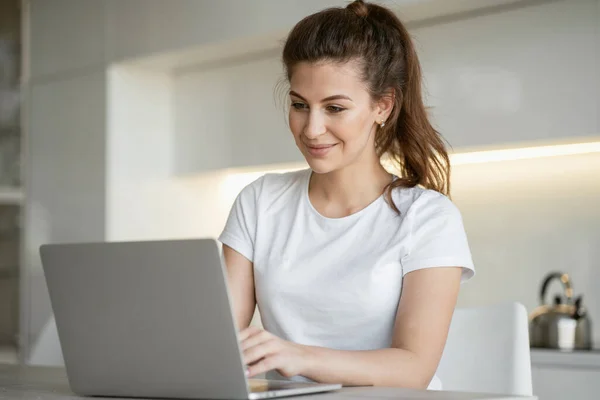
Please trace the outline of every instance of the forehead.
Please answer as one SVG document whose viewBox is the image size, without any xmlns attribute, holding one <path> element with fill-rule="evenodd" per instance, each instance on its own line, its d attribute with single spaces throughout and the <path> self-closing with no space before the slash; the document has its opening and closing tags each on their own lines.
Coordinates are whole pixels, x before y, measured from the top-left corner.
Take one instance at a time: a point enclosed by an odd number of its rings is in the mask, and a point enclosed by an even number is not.
<svg viewBox="0 0 600 400">
<path fill-rule="evenodd" d="M 293 68 L 290 80 L 290 89 L 296 92 L 311 101 L 317 101 L 326 97 L 339 94 L 343 94 L 355 99 L 369 97 L 366 87 L 360 76 L 360 70 L 358 65 L 354 62 L 339 63 L 331 62 L 310 63 L 306 62 L 301 62 Z"/>
</svg>

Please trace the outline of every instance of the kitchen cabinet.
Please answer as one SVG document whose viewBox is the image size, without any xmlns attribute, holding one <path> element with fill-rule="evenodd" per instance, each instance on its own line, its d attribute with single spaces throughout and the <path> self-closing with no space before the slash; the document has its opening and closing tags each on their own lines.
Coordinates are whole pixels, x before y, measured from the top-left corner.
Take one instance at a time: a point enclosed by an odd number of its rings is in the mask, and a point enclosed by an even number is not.
<svg viewBox="0 0 600 400">
<path fill-rule="evenodd" d="M 142 69 L 167 69 L 173 81 L 172 144 L 174 174 L 180 176 L 229 168 L 270 166 L 304 161 L 291 139 L 284 104 L 285 92 L 275 91 L 276 83 L 284 78 L 280 62 L 280 39 L 300 17 L 324 7 L 320 1 L 281 4 L 259 2 L 250 6 L 229 2 L 209 7 L 198 2 L 175 1 L 167 7 L 161 1 L 86 1 L 58 0 L 60 7 L 50 7 L 39 1 L 32 1 L 31 24 L 32 76 L 63 73 L 115 61 L 134 64 Z M 412 21 L 410 27 L 423 65 L 426 99 L 435 125 L 456 152 L 477 148 L 514 147 L 536 143 L 590 139 L 600 134 L 596 110 L 600 107 L 600 92 L 588 89 L 598 80 L 596 52 L 600 39 L 595 29 L 598 13 L 597 0 L 557 1 L 540 2 L 534 5 L 519 1 L 485 2 L 445 1 L 425 6 L 425 2 L 395 3 L 404 21 Z M 155 28 L 166 18 L 178 21 L 178 29 L 158 34 Z M 282 18 L 263 20 L 260 10 L 263 5 Z M 422 23 L 416 21 L 437 16 L 442 10 L 445 20 L 430 19 Z M 242 20 L 223 16 L 244 15 Z M 473 9 L 461 10 L 467 2 Z M 567 97 L 570 107 L 564 106 Z M 64 7 L 68 12 L 58 13 Z"/>
<path fill-rule="evenodd" d="M 112 60 L 118 62 L 156 56 L 164 61 L 163 54 L 174 53 L 188 60 L 193 59 L 205 58 L 207 52 L 221 53 L 216 47 L 242 41 L 244 45 L 238 49 L 244 53 L 251 47 L 264 50 L 264 44 L 257 43 L 254 39 L 266 40 L 277 48 L 279 41 L 296 22 L 305 16 L 331 6 L 346 6 L 348 2 L 344 0 L 258 0 L 248 1 L 230 0 L 208 1 L 186 0 L 102 0 L 107 6 L 108 23 L 110 28 L 107 39 L 111 52 Z M 528 0 L 378 0 L 379 3 L 401 11 L 404 20 L 409 21 L 423 20 L 458 13 L 467 13 L 483 9 L 526 2 Z M 176 21 L 177 29 L 156 29 L 166 22 Z M 181 65 L 181 60 L 172 59 L 166 63 Z M 82 3 L 97 1 L 95 0 L 70 0 Z"/>
<path fill-rule="evenodd" d="M 502 147 L 519 147 L 539 143 L 543 144 L 596 139 L 600 133 L 597 111 L 600 107 L 600 92 L 589 89 L 599 79 L 595 49 L 600 39 L 596 31 L 598 2 L 594 0 L 552 2 L 481 12 L 476 16 L 450 18 L 442 23 L 428 23 L 411 29 L 423 66 L 426 104 L 430 109 L 433 122 L 455 152 Z M 176 158 L 181 165 L 177 172 L 185 174 L 225 168 L 270 165 L 303 161 L 294 145 L 286 121 L 285 107 L 275 105 L 287 96 L 285 91 L 275 91 L 276 83 L 284 78 L 278 49 L 187 68 L 175 75 L 176 99 L 186 98 L 175 105 L 175 125 L 185 126 L 185 131 L 176 131 L 176 147 L 182 150 L 182 156 Z M 569 107 L 565 107 L 565 99 L 569 99 Z"/>
<path fill-rule="evenodd" d="M 533 349 L 531 354 L 532 366 L 533 392 L 539 399 L 550 400 L 578 399 L 587 400 L 597 399 L 600 392 L 600 351 L 564 353 L 558 351 Z"/>
<path fill-rule="evenodd" d="M 27 165 L 24 178 L 28 190 L 24 202 L 23 219 L 23 265 L 22 274 L 27 292 L 23 293 L 23 304 L 21 318 L 22 344 L 27 355 L 28 346 L 35 341 L 40 330 L 52 314 L 39 254 L 39 246 L 45 243 L 69 241 L 102 241 L 105 236 L 106 159 L 104 134 L 106 121 L 104 102 L 105 96 L 106 74 L 100 69 L 65 79 L 60 79 L 32 84 L 26 101 L 30 110 L 27 140 Z"/>
<path fill-rule="evenodd" d="M 174 78 L 174 130 L 175 146 L 174 169 L 176 174 L 192 174 L 200 171 L 296 162 L 303 161 L 302 155 L 296 147 L 287 123 L 287 109 L 285 105 L 288 98 L 286 86 L 282 85 L 283 71 L 278 54 L 268 53 L 257 58 L 212 66 L 208 69 L 187 72 Z"/>
<path fill-rule="evenodd" d="M 422 62 L 428 103 L 433 118 L 440 131 L 456 150 L 475 147 L 517 146 L 531 142 L 547 142 L 576 140 L 580 138 L 589 140 L 600 135 L 598 112 L 600 108 L 600 92 L 591 88 L 600 81 L 597 47 L 600 41 L 598 30 L 598 2 L 594 0 L 559 1 L 480 15 L 474 18 L 463 18 L 417 28 L 412 31 Z"/>
</svg>

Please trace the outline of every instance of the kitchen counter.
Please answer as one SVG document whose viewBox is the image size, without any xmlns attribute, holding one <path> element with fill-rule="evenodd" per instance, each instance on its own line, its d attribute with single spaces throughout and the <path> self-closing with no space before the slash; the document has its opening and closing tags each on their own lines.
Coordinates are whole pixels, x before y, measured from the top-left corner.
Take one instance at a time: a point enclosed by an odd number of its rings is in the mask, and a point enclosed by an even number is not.
<svg viewBox="0 0 600 400">
<path fill-rule="evenodd" d="M 600 349 L 590 350 L 592 351 L 563 351 L 548 349 L 531 349 L 531 360 L 532 366 L 542 366 L 568 368 L 585 368 L 600 369 Z"/>
<path fill-rule="evenodd" d="M 41 400 L 74 400 L 83 398 L 73 394 L 69 388 L 64 368 L 48 367 L 28 367 L 17 365 L 0 365 L 0 399 Z M 316 400 L 367 399 L 400 399 L 423 400 L 499 400 L 538 399 L 534 397 L 525 397 L 439 391 L 416 390 L 395 388 L 353 387 L 334 392 L 292 397 L 296 399 Z"/>
</svg>

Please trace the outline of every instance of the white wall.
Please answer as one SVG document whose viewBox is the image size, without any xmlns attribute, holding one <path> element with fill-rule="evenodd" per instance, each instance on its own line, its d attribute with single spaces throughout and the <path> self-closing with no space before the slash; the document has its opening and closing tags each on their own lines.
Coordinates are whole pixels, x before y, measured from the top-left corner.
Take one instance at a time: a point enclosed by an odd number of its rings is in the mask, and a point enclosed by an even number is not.
<svg viewBox="0 0 600 400">
<path fill-rule="evenodd" d="M 171 176 L 173 153 L 171 136 L 172 118 L 171 77 L 165 74 L 141 70 L 135 68 L 114 66 L 108 72 L 108 103 L 106 140 L 107 144 L 106 172 L 106 240 L 118 240 L 135 235 L 139 236 L 150 235 L 156 231 L 154 227 L 160 222 L 155 219 L 158 194 L 151 189 L 159 182 L 163 182 Z"/>
<path fill-rule="evenodd" d="M 462 212 L 478 272 L 473 284 L 464 285 L 461 301 L 462 305 L 486 304 L 508 300 L 522 301 L 530 311 L 538 304 L 539 288 L 544 275 L 552 271 L 567 272 L 572 276 L 575 294 L 583 294 L 584 302 L 588 305 L 592 321 L 600 321 L 600 220 L 600 153 L 460 166 L 454 168 L 453 197 Z M 596 341 L 600 346 L 600 330 L 595 329 Z M 560 290 L 560 285 L 553 285 L 552 290 Z"/>
<path fill-rule="evenodd" d="M 107 1 L 83 0 L 31 0 L 23 2 L 25 10 L 28 14 L 26 20 L 26 25 L 30 30 L 26 35 L 32 39 L 27 44 L 30 48 L 28 53 L 29 61 L 28 65 L 31 78 L 35 80 L 45 77 L 54 77 L 58 75 L 71 73 L 99 66 L 103 67 L 108 56 L 106 35 Z"/>
</svg>

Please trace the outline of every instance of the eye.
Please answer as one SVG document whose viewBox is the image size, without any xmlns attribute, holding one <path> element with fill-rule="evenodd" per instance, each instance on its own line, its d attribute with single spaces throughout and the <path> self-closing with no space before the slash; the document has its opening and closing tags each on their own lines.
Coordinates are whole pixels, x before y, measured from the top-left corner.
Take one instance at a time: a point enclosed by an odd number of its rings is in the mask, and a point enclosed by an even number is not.
<svg viewBox="0 0 600 400">
<path fill-rule="evenodd" d="M 303 103 L 299 102 L 294 102 L 290 105 L 295 109 L 298 110 L 302 110 L 307 108 L 307 105 Z"/>
<path fill-rule="evenodd" d="M 337 106 L 332 106 L 334 105 L 327 107 L 327 111 L 331 112 L 332 113 L 339 113 L 345 110 L 345 108 Z"/>
</svg>

